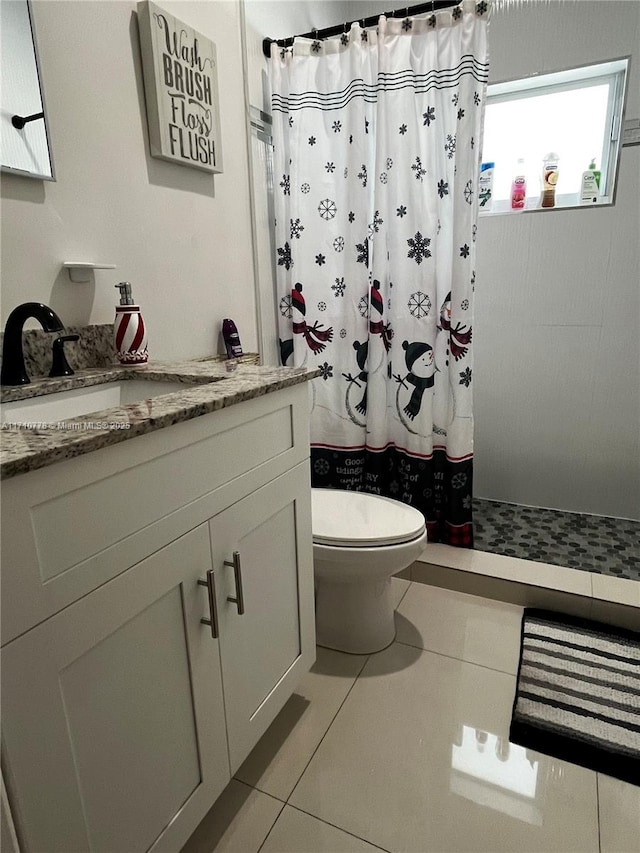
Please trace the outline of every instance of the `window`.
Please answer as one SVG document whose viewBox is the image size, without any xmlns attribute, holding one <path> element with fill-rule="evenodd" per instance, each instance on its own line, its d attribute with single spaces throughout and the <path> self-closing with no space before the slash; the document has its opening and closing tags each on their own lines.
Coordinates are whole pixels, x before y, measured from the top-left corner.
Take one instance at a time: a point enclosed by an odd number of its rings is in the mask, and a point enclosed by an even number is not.
<svg viewBox="0 0 640 853">
<path fill-rule="evenodd" d="M 524 168 L 527 184 L 525 209 L 540 208 L 544 157 L 552 152 L 558 155 L 558 180 L 556 186 L 555 207 L 580 206 L 582 176 L 594 159 L 601 176 L 596 204 L 613 204 L 620 141 L 628 58 L 600 64 L 491 85 L 487 89 L 482 161 L 494 163 L 491 213 L 511 211 L 511 189 L 514 176 Z M 521 157 L 525 167 L 517 163 Z"/>
</svg>

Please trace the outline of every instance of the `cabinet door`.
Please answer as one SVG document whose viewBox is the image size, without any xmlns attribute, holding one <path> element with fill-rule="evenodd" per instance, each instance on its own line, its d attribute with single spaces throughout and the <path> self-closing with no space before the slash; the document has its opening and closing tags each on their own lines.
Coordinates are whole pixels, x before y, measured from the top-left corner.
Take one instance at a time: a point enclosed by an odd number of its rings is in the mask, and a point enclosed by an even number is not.
<svg viewBox="0 0 640 853">
<path fill-rule="evenodd" d="M 230 779 L 225 731 L 218 644 L 200 618 L 208 618 L 207 591 L 197 583 L 211 565 L 210 541 L 205 523 L 4 647 L 2 655 L 3 737 L 6 776 L 14 818 L 25 853 L 99 851 L 107 853 L 179 849 Z"/>
<path fill-rule="evenodd" d="M 236 770 L 295 689 L 315 659 L 312 546 L 308 463 L 304 462 L 213 518 L 210 523 L 220 625 L 220 644 L 231 771 Z M 240 615 L 238 603 L 228 599 L 238 598 L 238 587 L 232 562 L 236 552 L 244 602 L 244 613 Z"/>
</svg>

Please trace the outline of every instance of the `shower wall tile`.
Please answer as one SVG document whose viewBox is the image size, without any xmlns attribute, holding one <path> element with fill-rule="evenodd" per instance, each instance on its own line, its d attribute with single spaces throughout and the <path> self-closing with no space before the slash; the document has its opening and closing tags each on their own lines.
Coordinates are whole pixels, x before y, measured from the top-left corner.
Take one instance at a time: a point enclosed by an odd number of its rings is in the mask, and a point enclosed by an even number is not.
<svg viewBox="0 0 640 853">
<path fill-rule="evenodd" d="M 555 508 L 569 507 L 576 511 L 596 511 L 589 498 L 597 486 L 585 472 L 585 463 L 590 450 L 588 427 L 600 331 L 598 327 L 556 326 L 529 326 L 508 324 L 504 326 L 476 326 L 475 393 L 474 493 L 476 497 Z"/>
</svg>

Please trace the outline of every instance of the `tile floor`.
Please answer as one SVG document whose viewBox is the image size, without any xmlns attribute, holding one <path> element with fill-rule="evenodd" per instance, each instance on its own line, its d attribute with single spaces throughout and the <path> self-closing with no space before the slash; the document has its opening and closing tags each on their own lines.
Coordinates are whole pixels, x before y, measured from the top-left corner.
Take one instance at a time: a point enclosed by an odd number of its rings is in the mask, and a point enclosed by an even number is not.
<svg viewBox="0 0 640 853">
<path fill-rule="evenodd" d="M 315 665 L 187 844 L 182 853 L 373 853 L 380 850 L 407 853 L 466 851 L 473 853 L 570 853 L 640 853 L 640 788 L 509 744 L 508 733 L 519 649 L 521 607 L 393 578 L 397 602 L 397 639 L 387 650 L 370 656 L 353 656 L 319 648 Z"/>
<path fill-rule="evenodd" d="M 474 548 L 478 550 L 579 569 L 591 572 L 640 581 L 640 522 L 629 520 L 566 512 L 479 499 L 473 499 L 474 527 Z"/>
</svg>

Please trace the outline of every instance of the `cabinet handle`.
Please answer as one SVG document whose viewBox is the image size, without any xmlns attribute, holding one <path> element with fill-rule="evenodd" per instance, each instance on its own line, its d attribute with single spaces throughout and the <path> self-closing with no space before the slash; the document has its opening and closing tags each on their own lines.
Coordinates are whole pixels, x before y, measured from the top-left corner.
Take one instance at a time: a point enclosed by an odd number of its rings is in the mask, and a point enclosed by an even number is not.
<svg viewBox="0 0 640 853">
<path fill-rule="evenodd" d="M 233 558 L 232 562 L 228 561 L 224 561 L 224 565 L 233 568 L 234 572 L 236 591 L 236 597 L 227 596 L 227 600 L 230 602 L 236 603 L 238 615 L 243 615 L 245 611 L 244 602 L 241 571 L 240 554 L 238 550 L 233 553 Z"/>
<path fill-rule="evenodd" d="M 214 578 L 214 569 L 209 569 L 206 574 L 206 580 L 198 579 L 198 584 L 207 587 L 210 615 L 210 619 L 201 618 L 200 623 L 211 626 L 211 634 L 212 638 L 217 639 L 219 635 L 217 607 Z"/>
</svg>

